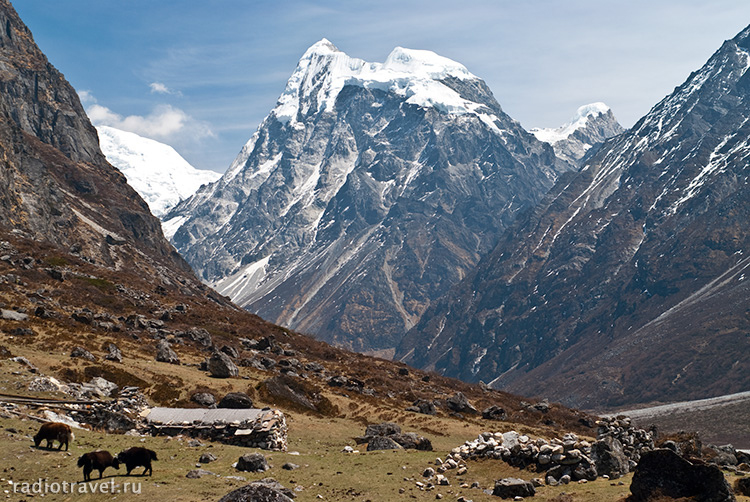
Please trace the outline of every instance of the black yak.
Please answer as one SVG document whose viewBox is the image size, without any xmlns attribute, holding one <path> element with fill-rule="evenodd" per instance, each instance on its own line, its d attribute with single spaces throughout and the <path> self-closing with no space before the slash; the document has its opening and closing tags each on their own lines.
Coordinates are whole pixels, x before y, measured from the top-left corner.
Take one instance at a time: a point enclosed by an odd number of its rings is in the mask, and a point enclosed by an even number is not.
<svg viewBox="0 0 750 502">
<path fill-rule="evenodd" d="M 103 471 L 109 466 L 119 470 L 120 461 L 112 456 L 108 451 L 94 451 L 82 455 L 78 460 L 78 466 L 83 468 L 84 481 L 90 481 L 91 477 L 90 475 L 93 470 L 99 470 L 99 479 L 101 479 L 103 475 Z"/>
<path fill-rule="evenodd" d="M 60 442 L 58 450 L 62 449 L 63 444 L 65 445 L 65 449 L 67 452 L 69 442 L 73 440 L 74 436 L 71 427 L 65 423 L 57 422 L 53 422 L 43 424 L 36 435 L 33 437 L 35 446 L 38 448 L 42 440 L 47 440 L 47 448 L 52 448 L 54 441 L 56 440 Z"/>
<path fill-rule="evenodd" d="M 145 468 L 142 474 L 144 476 L 148 470 L 150 476 L 152 473 L 151 460 L 158 460 L 157 457 L 156 452 L 142 447 L 132 447 L 117 454 L 117 459 L 126 466 L 127 474 L 128 476 L 135 467 L 144 466 Z"/>
</svg>

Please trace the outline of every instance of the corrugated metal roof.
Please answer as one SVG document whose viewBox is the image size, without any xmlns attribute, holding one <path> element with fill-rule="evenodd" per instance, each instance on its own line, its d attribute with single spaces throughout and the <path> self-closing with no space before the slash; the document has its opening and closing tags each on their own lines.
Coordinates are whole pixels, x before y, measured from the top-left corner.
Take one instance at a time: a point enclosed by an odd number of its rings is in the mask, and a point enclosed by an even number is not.
<svg viewBox="0 0 750 502">
<path fill-rule="evenodd" d="M 148 422 L 156 425 L 171 425 L 214 424 L 226 423 L 227 424 L 253 421 L 266 414 L 272 414 L 271 409 L 207 409 L 197 408 L 193 409 L 175 408 L 156 407 L 151 409 L 149 413 L 145 417 Z"/>
</svg>

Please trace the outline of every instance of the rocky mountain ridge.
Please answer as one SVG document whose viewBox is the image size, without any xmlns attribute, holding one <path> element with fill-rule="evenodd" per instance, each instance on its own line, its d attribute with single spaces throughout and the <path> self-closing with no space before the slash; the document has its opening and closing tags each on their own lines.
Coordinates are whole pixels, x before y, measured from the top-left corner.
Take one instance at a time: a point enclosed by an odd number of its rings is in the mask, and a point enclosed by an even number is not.
<svg viewBox="0 0 750 502">
<path fill-rule="evenodd" d="M 605 141 L 625 131 L 615 117 L 611 109 L 603 103 L 597 102 L 579 107 L 575 114 L 568 123 L 554 129 L 536 128 L 529 129 L 538 139 L 552 145 L 557 156 L 579 167 L 598 150 Z"/>
<path fill-rule="evenodd" d="M 217 180 L 222 174 L 213 171 L 197 169 L 190 164 L 170 146 L 134 133 L 107 126 L 96 126 L 101 148 L 108 161 L 125 175 L 129 183 L 146 202 L 154 215 L 159 217 L 183 200 L 195 193 L 201 186 Z"/>
<path fill-rule="evenodd" d="M 628 131 L 605 144 L 578 174 L 565 175 L 538 206 L 516 222 L 504 235 L 498 245 L 453 294 L 431 308 L 400 346 L 397 357 L 411 364 L 468 380 L 485 380 L 495 386 L 530 395 L 544 396 L 577 406 L 602 408 L 629 403 L 699 398 L 741 391 L 748 387 L 747 290 L 748 205 L 747 172 L 750 139 L 748 93 L 750 57 L 749 28 L 725 43 L 707 62 Z"/>
<path fill-rule="evenodd" d="M 34 239 L 49 240 L 91 262 L 119 269 L 133 267 L 172 285 L 179 278 L 192 277 L 193 287 L 202 288 L 192 275 L 187 264 L 163 237 L 159 221 L 151 215 L 146 204 L 127 183 L 123 175 L 109 164 L 100 150 L 96 131 L 89 121 L 74 90 L 38 49 L 30 32 L 7 2 L 3 2 L 0 18 L 4 30 L 0 30 L 0 156 L 4 165 L 0 177 L 0 225 L 6 232 L 15 231 Z"/>
<path fill-rule="evenodd" d="M 504 113 L 485 83 L 459 64 L 430 52 L 396 48 L 383 63 L 369 63 L 348 56 L 324 39 L 305 52 L 275 107 L 223 177 L 165 215 L 163 224 L 174 245 L 194 267 L 202 279 L 240 305 L 272 321 L 357 350 L 392 348 L 432 301 L 466 275 L 520 211 L 536 203 L 560 174 L 574 167 L 557 159 L 550 145 L 540 142 Z"/>
</svg>

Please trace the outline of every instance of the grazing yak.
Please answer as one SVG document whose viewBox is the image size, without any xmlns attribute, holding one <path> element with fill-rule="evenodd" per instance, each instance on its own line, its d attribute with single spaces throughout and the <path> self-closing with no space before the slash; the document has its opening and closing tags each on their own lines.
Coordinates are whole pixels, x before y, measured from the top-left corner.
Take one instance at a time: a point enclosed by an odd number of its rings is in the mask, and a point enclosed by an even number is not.
<svg viewBox="0 0 750 502">
<path fill-rule="evenodd" d="M 108 451 L 94 451 L 82 455 L 78 460 L 78 466 L 83 468 L 84 481 L 90 481 L 91 477 L 91 473 L 94 469 L 99 471 L 99 479 L 101 479 L 103 475 L 103 471 L 109 466 L 119 470 L 120 461 L 112 456 Z"/>
<path fill-rule="evenodd" d="M 156 452 L 142 447 L 132 447 L 117 454 L 117 460 L 125 464 L 128 476 L 135 467 L 144 466 L 145 468 L 142 475 L 146 475 L 147 470 L 151 476 L 152 472 L 151 460 L 158 460 L 157 457 Z"/>
<path fill-rule="evenodd" d="M 74 436 L 71 427 L 64 423 L 58 422 L 44 423 L 34 437 L 33 436 L 35 447 L 39 447 L 41 441 L 46 440 L 48 449 L 51 449 L 55 440 L 59 441 L 60 443 L 58 450 L 62 449 L 63 444 L 65 445 L 65 449 L 67 452 L 69 442 L 73 440 Z"/>
</svg>

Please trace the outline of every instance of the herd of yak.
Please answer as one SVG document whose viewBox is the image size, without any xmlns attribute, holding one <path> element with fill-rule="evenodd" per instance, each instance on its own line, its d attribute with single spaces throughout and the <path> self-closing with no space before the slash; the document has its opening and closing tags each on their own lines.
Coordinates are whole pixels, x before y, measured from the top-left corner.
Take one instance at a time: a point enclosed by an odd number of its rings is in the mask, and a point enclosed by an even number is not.
<svg viewBox="0 0 750 502">
<path fill-rule="evenodd" d="M 104 471 L 108 466 L 118 469 L 121 463 L 125 464 L 128 476 L 135 467 L 144 467 L 143 475 L 147 473 L 152 474 L 151 460 L 157 460 L 156 453 L 152 450 L 141 447 L 131 447 L 114 457 L 107 451 L 95 451 L 84 454 L 78 460 L 78 466 L 83 468 L 84 481 L 89 481 L 91 472 L 95 470 L 99 470 L 99 476 L 101 480 Z M 47 442 L 47 448 L 52 448 L 55 440 L 59 442 L 58 451 L 64 445 L 67 452 L 69 442 L 74 439 L 71 427 L 64 423 L 54 422 L 43 424 L 33 439 L 37 448 L 43 440 Z"/>
</svg>

